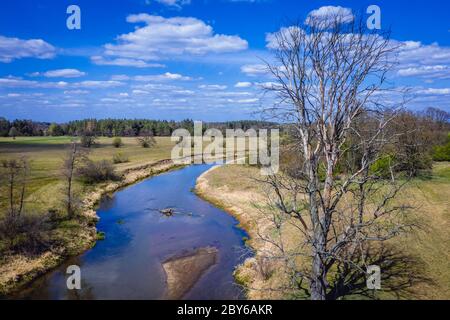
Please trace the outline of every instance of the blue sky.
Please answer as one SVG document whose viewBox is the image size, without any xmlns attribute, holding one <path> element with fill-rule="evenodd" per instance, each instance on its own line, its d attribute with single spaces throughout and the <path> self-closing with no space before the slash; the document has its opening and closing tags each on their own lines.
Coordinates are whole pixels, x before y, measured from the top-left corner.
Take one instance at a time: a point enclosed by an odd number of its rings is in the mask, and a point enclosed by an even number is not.
<svg viewBox="0 0 450 320">
<path fill-rule="evenodd" d="M 391 28 L 393 40 L 404 44 L 400 57 L 400 64 L 390 77 L 395 86 L 410 88 L 416 98 L 408 106 L 413 109 L 421 109 L 432 106 L 450 111 L 450 2 L 438 0 L 418 1 L 351 1 L 225 0 L 57 0 L 6 0 L 0 2 L 0 115 L 10 119 L 21 118 L 45 121 L 63 121 L 92 117 L 179 119 L 188 118 L 215 121 L 257 118 L 256 112 L 264 101 L 261 85 L 272 80 L 261 68 L 261 59 L 271 59 L 266 36 L 295 21 L 303 21 L 313 11 L 328 6 L 347 8 L 355 14 L 365 13 L 367 6 L 375 4 L 381 8 L 382 28 Z M 81 30 L 70 30 L 66 27 L 67 7 L 74 4 L 81 8 Z"/>
</svg>

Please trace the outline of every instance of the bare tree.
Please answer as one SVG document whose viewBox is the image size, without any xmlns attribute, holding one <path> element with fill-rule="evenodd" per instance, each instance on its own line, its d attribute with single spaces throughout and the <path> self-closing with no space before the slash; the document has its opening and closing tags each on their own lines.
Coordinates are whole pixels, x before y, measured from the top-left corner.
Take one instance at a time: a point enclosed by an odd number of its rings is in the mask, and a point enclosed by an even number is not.
<svg viewBox="0 0 450 320">
<path fill-rule="evenodd" d="M 19 159 L 3 160 L 1 165 L 3 169 L 3 173 L 4 187 L 8 190 L 6 191 L 8 202 L 8 215 L 12 217 L 19 217 L 23 213 L 26 191 L 26 187 L 28 182 L 29 172 L 29 164 L 27 158 L 21 158 Z"/>
<path fill-rule="evenodd" d="M 269 177 L 265 182 L 272 188 L 269 196 L 269 208 L 271 220 L 279 233 L 283 232 L 282 223 L 291 223 L 297 231 L 301 242 L 293 249 L 287 249 L 282 237 L 265 237 L 280 253 L 275 258 L 285 263 L 293 283 L 315 300 L 332 299 L 348 294 L 348 290 L 337 290 L 349 268 L 365 275 L 368 260 L 367 250 L 383 243 L 411 227 L 405 216 L 407 207 L 395 204 L 394 199 L 407 179 L 398 180 L 394 173 L 394 163 L 388 163 L 389 179 L 380 178 L 377 170 L 373 170 L 374 164 L 386 157 L 385 146 L 394 142 L 395 135 L 390 135 L 387 126 L 396 117 L 397 109 L 405 102 L 402 96 L 396 105 L 387 106 L 384 102 L 384 92 L 390 90 L 386 81 L 389 71 L 393 68 L 397 47 L 389 38 L 389 34 L 367 31 L 364 20 L 344 21 L 338 16 L 325 19 L 309 19 L 307 25 L 299 25 L 283 28 L 274 36 L 271 46 L 274 50 L 276 61 L 267 65 L 276 82 L 266 89 L 277 98 L 274 106 L 264 111 L 271 117 L 292 124 L 293 147 L 296 157 L 294 170 Z M 297 263 L 299 256 L 303 262 Z"/>
<path fill-rule="evenodd" d="M 75 210 L 75 197 L 73 189 L 73 184 L 77 170 L 79 164 L 86 159 L 86 152 L 79 147 L 76 142 L 72 142 L 68 151 L 63 165 L 62 172 L 66 182 L 65 197 L 65 201 L 67 212 L 68 217 L 71 218 L 74 216 Z"/>
</svg>

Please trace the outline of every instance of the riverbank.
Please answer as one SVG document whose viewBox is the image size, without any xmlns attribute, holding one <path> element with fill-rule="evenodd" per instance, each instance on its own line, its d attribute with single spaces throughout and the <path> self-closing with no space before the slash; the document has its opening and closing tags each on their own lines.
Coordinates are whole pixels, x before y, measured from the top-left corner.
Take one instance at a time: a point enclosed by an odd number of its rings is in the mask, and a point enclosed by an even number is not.
<svg viewBox="0 0 450 320">
<path fill-rule="evenodd" d="M 247 240 L 247 245 L 254 251 L 254 255 L 244 261 L 241 265 L 237 267 L 234 273 L 235 280 L 245 288 L 247 298 L 251 300 L 266 299 L 282 299 L 286 297 L 280 292 L 266 289 L 273 287 L 277 287 L 283 279 L 280 268 L 274 264 L 269 264 L 263 257 L 268 252 L 274 252 L 274 248 L 266 241 L 261 241 L 261 235 L 266 236 L 271 233 L 269 218 L 254 206 L 265 203 L 264 191 L 261 186 L 255 183 L 254 178 L 260 177 L 259 169 L 250 166 L 228 165 L 220 165 L 212 168 L 201 175 L 197 180 L 195 192 L 198 196 L 230 214 L 240 222 L 239 226 L 247 232 L 251 238 Z"/>
<path fill-rule="evenodd" d="M 84 195 L 80 212 L 80 217 L 82 221 L 81 228 L 77 228 L 72 232 L 65 233 L 65 245 L 59 248 L 50 250 L 39 255 L 40 256 L 31 257 L 20 254 L 7 257 L 3 257 L 0 266 L 0 296 L 6 296 L 22 288 L 35 279 L 47 272 L 55 268 L 71 256 L 76 256 L 93 247 L 97 240 L 97 231 L 95 226 L 98 219 L 95 209 L 103 196 L 113 193 L 121 189 L 147 178 L 178 168 L 183 166 L 174 164 L 171 160 L 161 160 L 121 170 L 122 178 L 119 182 L 110 182 L 97 185 L 91 191 Z"/>
</svg>

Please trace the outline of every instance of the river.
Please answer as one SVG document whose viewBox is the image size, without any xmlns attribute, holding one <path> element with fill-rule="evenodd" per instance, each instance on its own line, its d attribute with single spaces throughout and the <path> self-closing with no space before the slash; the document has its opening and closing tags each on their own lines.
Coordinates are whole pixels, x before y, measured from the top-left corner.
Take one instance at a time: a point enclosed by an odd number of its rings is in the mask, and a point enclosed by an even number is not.
<svg viewBox="0 0 450 320">
<path fill-rule="evenodd" d="M 238 221 L 231 216 L 196 196 L 192 191 L 199 176 L 212 165 L 192 165 L 179 170 L 168 172 L 148 179 L 117 192 L 111 197 L 102 201 L 97 212 L 100 220 L 97 226 L 98 231 L 105 233 L 106 238 L 80 256 L 71 259 L 56 269 L 39 278 L 20 294 L 20 298 L 29 299 L 165 299 L 167 290 L 166 277 L 162 264 L 168 258 L 188 252 L 197 248 L 214 247 L 218 249 L 217 263 L 208 269 L 183 297 L 185 299 L 236 299 L 243 298 L 240 288 L 235 284 L 232 273 L 235 267 L 242 262 L 245 246 L 243 238 L 248 236 L 244 230 L 237 227 Z M 81 271 L 81 290 L 68 290 L 66 268 L 74 264 L 79 266 Z M 168 218 L 158 210 L 172 207 L 176 213 Z"/>
</svg>

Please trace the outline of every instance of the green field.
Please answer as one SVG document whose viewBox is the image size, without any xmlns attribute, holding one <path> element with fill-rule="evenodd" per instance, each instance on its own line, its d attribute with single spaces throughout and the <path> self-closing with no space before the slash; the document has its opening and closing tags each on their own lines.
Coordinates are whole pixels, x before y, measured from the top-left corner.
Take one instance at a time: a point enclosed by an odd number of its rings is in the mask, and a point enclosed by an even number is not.
<svg viewBox="0 0 450 320">
<path fill-rule="evenodd" d="M 27 209 L 34 208 L 42 210 L 50 208 L 58 207 L 60 200 L 58 196 L 63 185 L 61 170 L 65 156 L 68 150 L 70 142 L 72 141 L 72 137 L 18 137 L 14 140 L 11 138 L 0 138 L 0 161 L 6 159 L 25 157 L 30 161 L 30 180 L 27 189 Z M 138 145 L 135 138 L 122 138 L 123 145 L 120 149 L 112 146 L 113 138 L 102 137 L 98 139 L 98 143 L 89 152 L 88 157 L 92 160 L 96 161 L 101 160 L 112 160 L 114 155 L 119 152 L 128 157 L 129 162 L 115 165 L 117 172 L 164 159 L 169 159 L 174 144 L 169 137 L 156 137 L 157 145 L 151 148 L 143 148 Z"/>
</svg>

